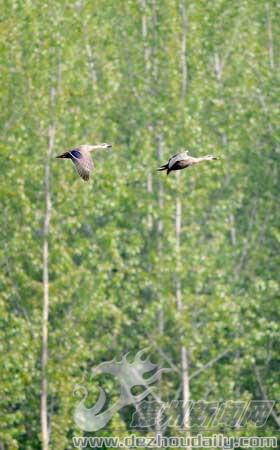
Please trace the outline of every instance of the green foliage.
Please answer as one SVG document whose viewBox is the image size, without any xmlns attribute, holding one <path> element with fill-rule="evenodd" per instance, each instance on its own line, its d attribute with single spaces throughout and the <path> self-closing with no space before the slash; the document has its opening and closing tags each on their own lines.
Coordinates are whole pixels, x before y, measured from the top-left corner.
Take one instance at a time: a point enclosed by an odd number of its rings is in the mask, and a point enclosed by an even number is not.
<svg viewBox="0 0 280 450">
<path fill-rule="evenodd" d="M 191 399 L 263 399 L 254 370 L 259 367 L 268 399 L 279 398 L 279 387 L 276 382 L 279 320 L 277 272 L 279 213 L 276 208 L 279 191 L 278 167 L 280 138 L 278 125 L 279 71 L 279 27 L 279 13 L 276 1 L 248 0 L 229 2 L 220 0 L 187 2 L 187 93 L 183 102 L 181 96 L 182 74 L 181 59 L 182 20 L 179 0 L 160 1 L 112 0 L 58 1 L 39 2 L 8 0 L 1 7 L 1 53 L 2 65 L 1 126 L 2 184 L 0 304 L 1 430 L 0 441 L 6 449 L 40 449 L 40 357 L 42 298 L 42 227 L 45 213 L 44 192 L 44 173 L 49 125 L 54 123 L 56 128 L 54 155 L 79 143 L 112 142 L 113 151 L 95 154 L 96 169 L 92 180 L 88 185 L 79 179 L 68 161 L 51 159 L 52 214 L 49 241 L 50 308 L 48 380 L 51 435 L 50 448 L 57 450 L 71 448 L 71 437 L 82 433 L 75 428 L 72 414 L 77 401 L 74 391 L 90 368 L 102 361 L 150 346 L 154 355 L 160 349 L 180 369 L 180 345 L 185 344 L 190 355 Z M 183 147 L 195 155 L 212 153 L 220 157 L 217 163 L 201 165 L 182 172 L 179 179 L 156 172 L 157 166 Z M 182 207 L 182 225 L 179 268 L 175 243 L 175 197 L 180 196 Z M 162 393 L 173 400 L 180 382 L 179 373 L 162 382 Z M 117 414 L 103 434 L 125 434 L 128 424 Z M 177 312 L 175 293 L 175 273 L 182 281 L 183 311 Z M 265 430 L 246 429 L 243 433 L 275 434 L 276 426 L 271 418 Z M 193 378 L 192 374 L 226 350 L 225 356 Z M 158 327 L 159 307 L 164 315 L 164 332 L 160 333 Z M 163 157 L 159 162 L 157 152 L 159 135 L 163 143 Z M 147 189 L 147 173 L 152 178 L 152 189 Z M 147 36 L 143 36 L 143 18 L 147 21 Z M 162 187 L 163 207 L 159 206 L 159 192 Z M 157 232 L 160 220 L 164 231 Z M 55 92 L 53 104 L 50 91 Z"/>
</svg>

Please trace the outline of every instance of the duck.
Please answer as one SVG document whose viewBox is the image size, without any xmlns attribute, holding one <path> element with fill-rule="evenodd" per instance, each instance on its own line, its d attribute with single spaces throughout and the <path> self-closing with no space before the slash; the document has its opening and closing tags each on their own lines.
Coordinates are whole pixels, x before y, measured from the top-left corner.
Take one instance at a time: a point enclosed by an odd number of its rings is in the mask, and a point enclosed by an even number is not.
<svg viewBox="0 0 280 450">
<path fill-rule="evenodd" d="M 186 150 L 176 154 L 169 158 L 168 163 L 164 164 L 157 169 L 159 171 L 166 171 L 167 175 L 171 172 L 184 169 L 196 164 L 200 163 L 203 161 L 208 161 L 217 160 L 218 158 L 212 155 L 208 155 L 200 157 L 194 157 L 190 156 L 188 151 Z"/>
<path fill-rule="evenodd" d="M 108 149 L 112 147 L 112 144 L 102 143 L 101 144 L 93 145 L 86 144 L 84 145 L 80 145 L 55 157 L 58 158 L 64 158 L 71 159 L 75 166 L 77 171 L 81 178 L 85 181 L 89 180 L 94 168 L 94 165 L 90 153 L 98 149 Z"/>
</svg>

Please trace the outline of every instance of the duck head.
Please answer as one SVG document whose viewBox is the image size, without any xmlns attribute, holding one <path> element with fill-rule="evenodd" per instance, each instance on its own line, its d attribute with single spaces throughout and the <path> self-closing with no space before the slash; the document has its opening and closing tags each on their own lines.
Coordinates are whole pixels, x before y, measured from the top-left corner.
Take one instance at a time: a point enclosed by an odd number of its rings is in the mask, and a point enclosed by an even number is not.
<svg viewBox="0 0 280 450">
<path fill-rule="evenodd" d="M 104 149 L 112 148 L 112 145 L 107 143 L 100 143 L 102 144 L 98 144 L 94 146 L 91 147 L 95 148 Z"/>
<path fill-rule="evenodd" d="M 207 155 L 206 157 L 205 155 L 205 160 L 217 160 L 218 158 L 212 155 Z"/>
</svg>

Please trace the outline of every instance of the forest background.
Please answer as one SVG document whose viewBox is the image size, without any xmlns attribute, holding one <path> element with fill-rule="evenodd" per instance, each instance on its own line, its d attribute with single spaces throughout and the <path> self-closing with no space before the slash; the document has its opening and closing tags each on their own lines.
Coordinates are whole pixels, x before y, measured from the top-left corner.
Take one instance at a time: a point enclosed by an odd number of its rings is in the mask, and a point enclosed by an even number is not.
<svg viewBox="0 0 280 450">
<path fill-rule="evenodd" d="M 81 398 L 73 392 L 95 365 L 115 357 L 118 361 L 129 350 L 132 356 L 145 347 L 159 365 L 173 367 L 173 373 L 161 376 L 159 394 L 163 400 L 178 398 L 213 401 L 276 400 L 279 396 L 279 286 L 277 280 L 279 249 L 279 152 L 279 2 L 271 0 L 196 0 L 103 0 L 55 1 L 5 0 L 1 5 L 1 179 L 0 368 L 0 449 L 72 449 L 72 435 L 83 435 L 73 420 L 73 410 Z M 110 142 L 114 149 L 95 153 L 96 170 L 90 183 L 83 183 L 68 160 L 55 160 L 54 156 L 79 143 Z M 155 170 L 182 147 L 195 156 L 213 154 L 220 159 L 167 176 Z M 230 429 L 230 435 L 276 435 L 279 425 L 279 408 L 276 404 L 265 427 L 260 429 L 249 423 L 244 429 Z M 129 433 L 129 423 L 125 412 L 114 417 L 100 435 L 124 435 Z M 119 397 L 118 384 L 108 380 L 112 401 Z M 98 386 L 93 383 L 88 406 L 93 405 L 98 396 Z"/>
</svg>

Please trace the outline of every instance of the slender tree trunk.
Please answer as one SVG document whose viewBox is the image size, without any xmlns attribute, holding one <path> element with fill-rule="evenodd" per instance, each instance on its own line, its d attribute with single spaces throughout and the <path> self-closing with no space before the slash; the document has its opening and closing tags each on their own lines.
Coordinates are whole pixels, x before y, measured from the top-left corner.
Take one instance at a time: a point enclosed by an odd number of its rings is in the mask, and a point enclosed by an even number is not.
<svg viewBox="0 0 280 450">
<path fill-rule="evenodd" d="M 152 0 L 152 27 L 153 39 L 153 43 L 151 51 L 152 55 L 152 70 L 153 86 L 152 84 L 153 95 L 155 96 L 157 95 L 158 77 L 158 57 L 157 52 L 158 54 L 157 43 L 157 38 L 158 16 L 158 7 L 157 0 Z"/>
<path fill-rule="evenodd" d="M 176 171 L 177 179 L 177 190 L 178 192 L 176 200 L 175 230 L 176 234 L 176 294 L 177 308 L 180 313 L 183 308 L 182 298 L 181 275 L 180 277 L 181 269 L 181 254 L 180 256 L 181 245 L 180 238 L 182 226 L 182 205 L 180 197 L 180 173 Z M 182 342 L 180 351 L 181 367 L 182 401 L 183 399 L 182 414 L 182 429 L 189 429 L 190 427 L 189 407 L 190 397 L 189 374 L 188 354 L 186 346 Z M 184 336 L 181 336 L 182 341 Z"/>
<path fill-rule="evenodd" d="M 93 88 L 97 88 L 97 75 L 95 65 L 94 51 L 91 45 L 87 42 L 86 45 L 86 49 L 88 58 L 89 70 L 91 80 Z"/>
<path fill-rule="evenodd" d="M 150 230 L 151 231 L 153 227 L 153 216 L 152 214 L 153 210 L 152 201 L 150 198 L 148 205 L 148 209 L 147 224 L 148 230 Z M 147 182 L 146 187 L 147 185 L 147 191 L 149 195 L 149 197 L 151 197 L 153 192 L 153 180 L 152 175 L 150 171 L 148 171 L 147 176 Z"/>
<path fill-rule="evenodd" d="M 147 0 L 140 0 L 143 13 L 142 16 L 142 34 L 144 45 L 144 56 L 145 68 L 146 84 L 145 94 L 152 100 L 156 99 L 157 93 L 157 75 L 158 71 L 157 48 L 157 0 L 152 0 L 150 4 L 152 9 L 151 22 L 147 21 Z M 161 216 L 163 208 L 163 185 L 161 179 L 157 185 L 159 217 L 156 224 L 157 230 L 157 251 L 158 259 L 161 260 L 163 244 L 162 242 L 163 236 L 163 222 Z M 148 115 L 148 127 L 152 138 L 152 142 L 156 139 L 158 161 L 162 161 L 163 145 L 163 138 L 161 132 L 157 133 L 158 123 L 154 120 L 153 116 Z M 157 328 L 158 335 L 163 335 L 164 331 L 164 315 L 161 292 L 158 297 L 157 324 Z M 150 196 L 154 192 L 153 177 L 149 169 L 147 176 L 147 190 Z M 156 430 L 157 434 L 162 434 L 161 413 L 160 406 L 156 418 Z M 154 221 L 152 215 L 152 202 L 150 202 L 148 209 L 148 229 L 152 229 L 154 225 Z M 151 30 L 153 45 L 148 46 L 148 27 Z M 158 395 L 157 401 L 160 405 L 161 399 Z M 161 383 L 161 375 L 158 382 Z M 149 113 L 151 108 L 150 106 Z"/>
<path fill-rule="evenodd" d="M 177 190 L 176 205 L 175 222 L 176 244 L 176 294 L 177 308 L 179 312 L 182 311 L 183 306 L 182 301 L 181 273 L 181 242 L 182 216 L 182 205 L 180 195 L 180 172 L 177 172 Z M 188 352 L 184 342 L 184 337 L 182 334 L 181 338 L 182 342 L 180 351 L 181 367 L 182 398 L 183 402 L 182 411 L 182 429 L 189 429 L 190 427 L 189 405 L 190 399 L 190 388 L 189 373 Z M 182 117 L 182 123 L 184 120 L 184 104 L 187 91 L 187 78 L 188 74 L 187 67 L 187 14 L 185 0 L 182 0 L 180 4 L 180 8 L 182 23 L 181 54 L 181 95 Z"/>
<path fill-rule="evenodd" d="M 162 251 L 163 245 L 162 241 L 163 235 L 163 226 L 162 215 L 164 204 L 164 193 L 163 188 L 162 177 L 160 177 L 158 183 L 158 198 L 159 214 L 160 212 L 159 217 L 157 225 L 158 239 L 158 253 L 159 259 L 162 255 Z M 163 158 L 163 141 L 162 134 L 158 134 L 158 143 L 157 154 L 159 163 L 162 163 L 161 162 Z"/>
<path fill-rule="evenodd" d="M 160 176 L 158 183 L 158 203 L 159 217 L 157 223 L 157 251 L 158 259 L 160 262 L 162 257 L 163 241 L 163 225 L 162 216 L 164 204 L 164 195 L 162 179 Z M 164 314 L 162 293 L 159 289 L 158 308 L 158 318 L 157 316 L 158 324 L 158 335 L 163 337 L 164 331 Z M 160 132 L 158 136 L 157 155 L 159 163 L 162 159 L 163 151 L 163 138 Z M 162 435 L 162 419 L 161 410 L 159 409 L 156 420 L 156 433 Z M 161 374 L 159 380 L 159 385 L 161 382 Z"/>
<path fill-rule="evenodd" d="M 269 3 L 266 4 L 267 18 L 267 22 L 268 40 L 268 44 L 269 56 L 270 66 L 271 70 L 274 70 L 274 53 L 273 40 L 272 23 L 271 25 L 270 10 Z"/>
<path fill-rule="evenodd" d="M 45 166 L 45 203 L 46 207 L 45 214 L 43 232 L 43 306 L 42 329 L 42 339 L 41 362 L 41 409 L 40 413 L 41 417 L 42 450 L 48 450 L 49 439 L 48 422 L 48 385 L 47 376 L 48 346 L 48 327 L 49 305 L 49 229 L 52 209 L 50 185 L 50 159 L 54 145 L 55 133 L 55 126 L 51 125 L 49 128 L 48 147 Z M 56 91 L 52 90 L 51 93 L 52 102 Z"/>
<path fill-rule="evenodd" d="M 183 102 L 184 100 L 186 95 L 187 89 L 187 78 L 188 76 L 187 57 L 186 53 L 187 49 L 187 15 L 186 8 L 185 4 L 183 0 L 180 5 L 181 12 L 182 18 L 182 27 L 183 33 L 182 31 L 181 52 L 181 63 L 182 77 L 181 98 Z"/>
<path fill-rule="evenodd" d="M 148 33 L 148 25 L 146 12 L 147 4 L 146 0 L 141 0 L 143 10 L 142 23 L 142 33 L 144 44 L 145 76 L 149 81 L 147 86 L 146 93 L 152 99 L 156 99 L 157 91 L 157 72 L 158 68 L 157 53 L 157 0 L 151 0 L 152 13 L 150 26 L 153 39 L 153 45 L 149 46 L 147 41 Z M 162 242 L 163 224 L 161 216 L 163 208 L 163 188 L 162 181 L 159 179 L 158 188 L 158 205 L 160 213 L 156 224 L 157 230 L 157 251 L 158 259 L 161 259 L 163 245 Z M 149 129 L 152 137 L 152 141 L 156 140 L 158 160 L 161 162 L 163 150 L 163 139 L 161 133 L 155 133 L 158 127 L 158 123 L 155 123 L 153 117 L 149 117 Z M 159 293 L 157 314 L 158 334 L 163 336 L 164 330 L 164 317 L 161 293 Z M 157 434 L 162 434 L 161 413 L 160 406 L 161 398 L 158 396 L 159 409 L 156 418 L 156 430 Z M 152 173 L 149 171 L 147 175 L 147 189 L 150 196 L 153 192 L 153 180 Z M 152 204 L 150 202 L 148 214 L 148 225 L 149 229 L 153 229 Z M 158 382 L 161 383 L 161 375 Z"/>
<path fill-rule="evenodd" d="M 230 228 L 231 242 L 234 247 L 237 245 L 236 231 L 235 224 L 235 219 L 233 213 L 230 213 L 229 216 Z"/>
<path fill-rule="evenodd" d="M 146 0 L 140 0 L 140 3 L 142 11 L 142 35 L 144 51 L 144 70 L 146 79 L 145 94 L 147 94 L 147 88 L 149 85 L 150 59 L 150 48 L 148 44 L 148 25 L 146 11 L 147 7 Z M 149 197 L 151 197 L 153 192 L 153 180 L 151 171 L 148 168 L 147 175 L 146 186 Z M 152 202 L 150 199 L 148 205 L 147 226 L 148 230 L 152 231 L 153 225 L 152 206 Z M 148 126 L 149 131 L 153 134 L 153 127 L 150 122 Z M 148 121 L 150 119 L 148 116 Z"/>
<path fill-rule="evenodd" d="M 148 33 L 147 19 L 146 10 L 146 0 L 140 0 L 141 5 L 143 13 L 142 14 L 142 34 L 144 49 L 144 68 L 145 74 L 146 76 L 149 69 L 150 51 L 150 50 L 147 39 Z"/>
</svg>

